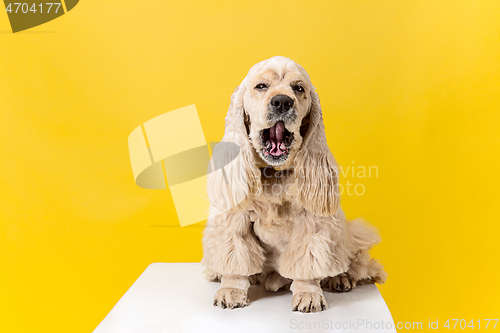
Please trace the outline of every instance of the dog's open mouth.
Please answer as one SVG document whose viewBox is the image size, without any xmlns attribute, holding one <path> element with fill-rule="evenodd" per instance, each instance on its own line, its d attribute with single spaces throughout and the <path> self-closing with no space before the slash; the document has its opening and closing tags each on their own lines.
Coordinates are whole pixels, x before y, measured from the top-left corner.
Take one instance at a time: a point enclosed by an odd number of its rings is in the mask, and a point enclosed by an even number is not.
<svg viewBox="0 0 500 333">
<path fill-rule="evenodd" d="M 262 144 L 264 148 L 262 148 L 262 154 L 267 158 L 273 160 L 281 160 L 287 157 L 289 153 L 289 149 L 291 144 L 293 140 L 293 134 L 286 129 L 283 121 L 278 121 L 272 128 L 265 129 L 261 132 L 261 136 Z"/>
</svg>

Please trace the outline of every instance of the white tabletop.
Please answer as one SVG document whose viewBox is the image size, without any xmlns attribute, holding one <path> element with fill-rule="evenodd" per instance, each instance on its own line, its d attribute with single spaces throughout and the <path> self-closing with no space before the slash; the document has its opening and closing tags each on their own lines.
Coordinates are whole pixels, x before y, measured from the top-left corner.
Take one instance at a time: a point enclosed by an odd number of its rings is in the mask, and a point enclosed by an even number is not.
<svg viewBox="0 0 500 333">
<path fill-rule="evenodd" d="M 198 333 L 211 332 L 223 333 L 228 332 L 276 333 L 285 332 L 396 332 L 390 312 L 376 286 L 372 285 L 361 286 L 352 291 L 345 293 L 324 292 L 329 307 L 326 311 L 315 313 L 301 313 L 293 312 L 291 307 L 292 295 L 290 291 L 267 292 L 259 285 L 249 287 L 249 305 L 245 308 L 230 310 L 212 306 L 214 295 L 220 283 L 209 282 L 202 276 L 203 268 L 199 263 L 154 263 L 148 267 L 119 301 L 93 333 L 161 333 L 194 332 Z"/>
</svg>

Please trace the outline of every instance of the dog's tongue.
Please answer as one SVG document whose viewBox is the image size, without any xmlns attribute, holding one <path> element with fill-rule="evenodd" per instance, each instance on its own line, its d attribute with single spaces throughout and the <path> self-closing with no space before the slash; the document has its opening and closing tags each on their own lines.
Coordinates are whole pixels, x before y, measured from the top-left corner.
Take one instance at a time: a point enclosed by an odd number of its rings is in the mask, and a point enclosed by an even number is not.
<svg viewBox="0 0 500 333">
<path fill-rule="evenodd" d="M 274 156 L 280 156 L 284 153 L 282 145 L 283 136 L 285 128 L 284 126 L 284 122 L 283 121 L 279 121 L 271 128 L 270 129 L 270 136 L 269 136 L 272 146 L 270 150 L 270 154 Z"/>
</svg>

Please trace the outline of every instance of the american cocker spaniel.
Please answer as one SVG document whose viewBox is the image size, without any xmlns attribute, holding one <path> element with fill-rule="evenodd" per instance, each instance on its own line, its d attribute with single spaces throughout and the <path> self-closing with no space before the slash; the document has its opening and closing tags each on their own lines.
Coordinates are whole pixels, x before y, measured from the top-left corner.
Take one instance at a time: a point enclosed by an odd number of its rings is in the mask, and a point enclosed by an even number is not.
<svg viewBox="0 0 500 333">
<path fill-rule="evenodd" d="M 208 178 L 208 194 L 210 202 L 210 212 L 203 238 L 204 255 L 202 263 L 206 268 L 206 276 L 213 281 L 220 281 L 220 288 L 215 296 L 214 305 L 230 309 L 247 306 L 249 284 L 259 283 L 272 292 L 289 285 L 293 294 L 292 307 L 293 311 L 312 312 L 324 310 L 327 306 L 322 289 L 340 292 L 346 292 L 361 284 L 385 282 L 386 276 L 382 265 L 370 257 L 368 250 L 380 241 L 377 231 L 359 220 L 348 221 L 339 205 L 338 176 L 337 164 L 327 145 L 319 98 L 306 71 L 294 61 L 284 57 L 274 57 L 255 64 L 232 95 L 222 141 L 214 150 L 211 162 L 218 165 Z"/>
</svg>

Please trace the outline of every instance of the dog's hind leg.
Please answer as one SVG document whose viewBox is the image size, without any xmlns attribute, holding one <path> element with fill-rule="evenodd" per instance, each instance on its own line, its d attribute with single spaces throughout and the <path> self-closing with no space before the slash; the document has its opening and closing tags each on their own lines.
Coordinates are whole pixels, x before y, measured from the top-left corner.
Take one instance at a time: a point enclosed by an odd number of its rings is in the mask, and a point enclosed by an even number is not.
<svg viewBox="0 0 500 333">
<path fill-rule="evenodd" d="M 351 279 L 347 273 L 342 273 L 336 276 L 326 278 L 321 281 L 321 287 L 324 289 L 336 292 L 347 292 L 355 288 L 356 282 Z"/>
<path fill-rule="evenodd" d="M 370 257 L 368 251 L 364 250 L 358 253 L 352 260 L 348 270 L 346 272 L 333 277 L 328 277 L 321 282 L 321 286 L 326 289 L 337 292 L 346 292 L 355 288 L 359 285 L 376 283 L 381 284 L 385 282 L 387 275 L 383 268 L 383 265 L 376 260 Z"/>
<path fill-rule="evenodd" d="M 351 262 L 349 269 L 346 273 L 351 281 L 356 285 L 368 284 L 373 283 L 383 284 L 386 280 L 387 274 L 384 270 L 383 265 L 375 259 L 371 258 L 367 250 L 364 250 L 359 252 L 356 256 Z"/>
<path fill-rule="evenodd" d="M 346 273 L 355 285 L 371 283 L 377 283 L 381 284 L 385 282 L 387 275 L 383 268 L 383 265 L 376 260 L 371 258 L 368 251 L 375 245 L 381 241 L 380 236 L 375 228 L 360 220 L 355 220 L 353 221 L 348 221 L 347 226 L 348 232 L 350 235 L 346 244 L 348 251 L 354 255 L 350 259 L 349 269 Z"/>
<path fill-rule="evenodd" d="M 347 271 L 336 276 L 326 278 L 321 282 L 321 286 L 337 292 L 346 292 L 353 289 L 358 285 L 374 283 L 381 284 L 385 282 L 387 275 L 382 266 L 377 260 L 371 258 L 368 251 L 373 246 L 380 242 L 380 238 L 375 228 L 374 228 L 360 220 L 347 221 L 347 236 L 345 246 L 350 255 L 350 262 Z"/>
</svg>

